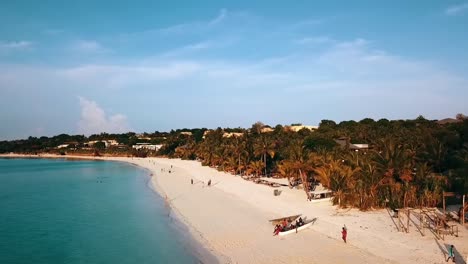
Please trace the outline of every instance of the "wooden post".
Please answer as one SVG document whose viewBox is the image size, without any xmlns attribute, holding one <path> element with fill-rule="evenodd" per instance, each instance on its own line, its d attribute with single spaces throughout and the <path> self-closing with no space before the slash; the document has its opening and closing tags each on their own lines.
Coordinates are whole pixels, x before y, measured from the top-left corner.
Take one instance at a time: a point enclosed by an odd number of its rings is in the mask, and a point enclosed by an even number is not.
<svg viewBox="0 0 468 264">
<path fill-rule="evenodd" d="M 463 195 L 462 202 L 462 215 L 460 216 L 461 218 L 461 224 L 464 225 L 465 221 L 465 196 L 467 195 Z"/>
<path fill-rule="evenodd" d="M 407 233 L 409 233 L 409 226 L 410 218 L 409 220 L 410 214 L 410 209 L 407 209 Z"/>
<path fill-rule="evenodd" d="M 422 230 L 423 236 L 425 236 L 425 215 L 421 213 L 421 217 L 422 221 L 421 220 Z"/>
<path fill-rule="evenodd" d="M 444 216 L 446 212 L 445 201 L 445 192 L 443 192 L 443 204 Z"/>
</svg>

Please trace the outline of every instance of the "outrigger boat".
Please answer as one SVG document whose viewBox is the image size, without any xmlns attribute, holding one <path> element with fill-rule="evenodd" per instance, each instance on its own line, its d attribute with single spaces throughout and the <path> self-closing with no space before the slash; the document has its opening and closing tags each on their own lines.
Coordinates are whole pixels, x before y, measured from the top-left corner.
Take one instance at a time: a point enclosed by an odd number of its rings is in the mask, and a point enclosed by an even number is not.
<svg viewBox="0 0 468 264">
<path fill-rule="evenodd" d="M 311 220 L 307 220 L 304 216 L 304 220 L 302 225 L 298 226 L 292 226 L 292 223 L 295 223 L 302 215 L 300 214 L 298 215 L 288 216 L 286 217 L 269 220 L 269 222 L 271 222 L 273 226 L 282 225 L 282 223 L 287 222 L 287 226 L 277 233 L 277 235 L 282 236 L 288 235 L 294 233 L 296 233 L 307 228 L 308 228 L 315 222 L 316 218 L 315 218 Z"/>
</svg>

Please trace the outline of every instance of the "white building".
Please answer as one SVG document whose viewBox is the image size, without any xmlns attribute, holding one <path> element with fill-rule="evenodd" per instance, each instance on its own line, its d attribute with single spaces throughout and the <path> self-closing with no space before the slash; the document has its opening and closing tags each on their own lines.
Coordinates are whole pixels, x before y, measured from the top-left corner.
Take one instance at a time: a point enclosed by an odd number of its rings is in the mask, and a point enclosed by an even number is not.
<svg viewBox="0 0 468 264">
<path fill-rule="evenodd" d="M 223 135 L 224 138 L 237 137 L 242 137 L 243 135 L 243 133 L 235 132 L 224 132 Z"/>
<path fill-rule="evenodd" d="M 270 127 L 266 126 L 265 126 L 261 128 L 260 131 L 262 133 L 269 133 L 274 131 L 274 129 Z"/>
<path fill-rule="evenodd" d="M 164 145 L 158 145 L 147 143 L 137 143 L 137 144 L 132 146 L 132 148 L 138 150 L 143 149 L 155 151 L 157 151 Z"/>
<path fill-rule="evenodd" d="M 119 144 L 120 143 L 115 140 L 107 140 L 105 141 L 104 142 L 106 146 L 106 147 L 113 146 L 118 146 Z"/>
<path fill-rule="evenodd" d="M 354 144 L 349 142 L 349 138 L 343 137 L 342 138 L 336 139 L 335 138 L 335 142 L 341 146 L 341 147 L 346 148 L 347 146 L 352 150 L 364 150 L 369 149 L 369 144 Z"/>
<path fill-rule="evenodd" d="M 297 132 L 303 129 L 307 129 L 311 131 L 314 131 L 318 129 L 318 126 L 313 126 L 299 125 L 295 125 L 293 126 L 286 126 L 286 129 L 296 132 Z"/>
<path fill-rule="evenodd" d="M 99 140 L 89 141 L 84 144 L 88 146 L 88 147 L 92 147 L 94 145 L 99 142 L 103 142 L 104 143 L 106 148 L 110 147 L 111 146 L 117 146 L 120 144 L 116 141 L 118 140 L 111 139 L 113 140 Z"/>
</svg>

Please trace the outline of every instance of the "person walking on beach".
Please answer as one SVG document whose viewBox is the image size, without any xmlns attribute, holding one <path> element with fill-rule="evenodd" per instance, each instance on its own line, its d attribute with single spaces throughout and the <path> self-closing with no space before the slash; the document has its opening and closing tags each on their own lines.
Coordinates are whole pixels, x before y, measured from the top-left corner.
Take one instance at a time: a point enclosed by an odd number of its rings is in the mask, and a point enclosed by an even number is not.
<svg viewBox="0 0 468 264">
<path fill-rule="evenodd" d="M 345 226 L 343 227 L 342 228 L 342 238 L 345 243 L 347 243 L 347 230 Z"/>
<path fill-rule="evenodd" d="M 211 178 L 208 182 L 208 186 L 211 186 Z"/>
<path fill-rule="evenodd" d="M 193 186 L 193 179 L 191 179 L 191 183 Z"/>
<path fill-rule="evenodd" d="M 452 261 L 455 263 L 454 248 L 454 247 L 455 246 L 451 245 L 448 251 L 448 257 L 446 261 L 447 263 L 452 257 Z"/>
</svg>

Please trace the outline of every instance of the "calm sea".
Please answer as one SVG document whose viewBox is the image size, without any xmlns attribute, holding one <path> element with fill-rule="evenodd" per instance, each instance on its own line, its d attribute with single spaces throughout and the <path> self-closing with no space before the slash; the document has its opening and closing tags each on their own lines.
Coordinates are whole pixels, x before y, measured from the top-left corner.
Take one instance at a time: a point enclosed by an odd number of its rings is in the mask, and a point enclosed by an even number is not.
<svg viewBox="0 0 468 264">
<path fill-rule="evenodd" d="M 82 161 L 35 159 L 0 159 L 0 264 L 19 263 L 49 264 L 64 263 L 199 263 L 191 243 L 184 234 L 183 229 L 168 216 L 168 209 L 165 205 L 163 199 L 153 192 L 148 186 L 149 177 L 146 171 L 124 163 L 99 161 Z"/>
</svg>

